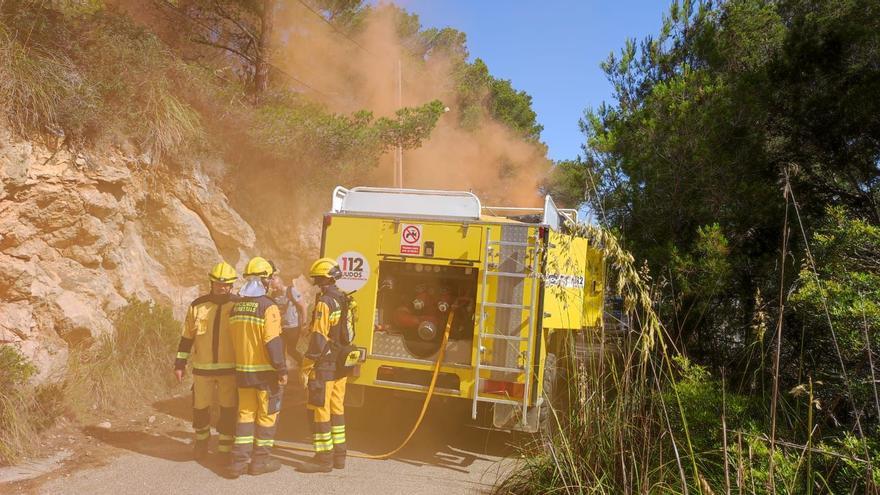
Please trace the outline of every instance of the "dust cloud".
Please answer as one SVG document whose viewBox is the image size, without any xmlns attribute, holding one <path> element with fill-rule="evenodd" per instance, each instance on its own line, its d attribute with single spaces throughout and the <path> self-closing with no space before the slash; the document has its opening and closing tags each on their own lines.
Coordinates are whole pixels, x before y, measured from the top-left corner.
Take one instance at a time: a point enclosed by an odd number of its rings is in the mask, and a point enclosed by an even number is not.
<svg viewBox="0 0 880 495">
<path fill-rule="evenodd" d="M 469 190 L 478 194 L 485 204 L 527 206 L 540 205 L 539 186 L 551 165 L 544 146 L 521 138 L 503 124 L 495 121 L 484 108 L 477 129 L 465 129 L 459 126 L 461 109 L 456 108 L 456 84 L 452 72 L 454 61 L 449 54 L 432 52 L 422 58 L 413 55 L 396 31 L 396 9 L 380 6 L 371 10 L 358 33 L 350 37 L 341 33 L 298 2 L 291 1 L 278 11 L 275 21 L 275 48 L 272 55 L 272 64 L 299 79 L 313 89 L 300 87 L 307 96 L 321 102 L 334 112 L 349 113 L 365 109 L 379 116 L 391 116 L 401 106 L 417 106 L 439 98 L 448 108 L 430 137 L 417 149 L 404 151 L 404 187 L 415 188 Z M 367 180 L 370 185 L 391 186 L 393 182 L 394 153 L 390 152 L 382 159 L 379 167 Z M 398 66 L 400 67 L 402 92 L 398 93 Z"/>
</svg>

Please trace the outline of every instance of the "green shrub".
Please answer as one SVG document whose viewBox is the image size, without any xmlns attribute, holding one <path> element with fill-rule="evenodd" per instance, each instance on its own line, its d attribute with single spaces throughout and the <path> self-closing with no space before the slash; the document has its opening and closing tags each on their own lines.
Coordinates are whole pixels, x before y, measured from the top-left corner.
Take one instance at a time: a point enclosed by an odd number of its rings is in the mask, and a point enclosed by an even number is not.
<svg viewBox="0 0 880 495">
<path fill-rule="evenodd" d="M 678 368 L 680 375 L 668 384 L 668 391 L 663 393 L 665 403 L 676 404 L 676 397 L 680 404 L 690 432 L 690 436 L 694 450 L 705 463 L 707 469 L 712 470 L 714 466 L 721 466 L 723 449 L 723 438 L 721 424 L 722 414 L 724 414 L 727 428 L 732 431 L 749 426 L 750 419 L 757 416 L 760 408 L 755 404 L 753 399 L 726 391 L 721 380 L 713 377 L 706 368 L 693 363 L 683 356 L 675 356 L 673 359 Z M 684 433 L 684 425 L 681 413 L 670 416 L 670 424 L 673 430 L 680 434 Z"/>
<path fill-rule="evenodd" d="M 36 444 L 37 434 L 54 421 L 56 411 L 51 409 L 50 397 L 46 396 L 43 388 L 32 386 L 28 380 L 36 373 L 36 369 L 13 345 L 1 345 L 0 350 L 0 410 L 0 464 L 10 463 L 31 452 Z M 44 406 L 43 400 L 50 407 L 48 411 Z M 53 415 L 47 417 L 44 413 Z"/>
<path fill-rule="evenodd" d="M 115 333 L 103 337 L 89 348 L 76 350 L 72 353 L 68 375 L 65 384 L 65 393 L 70 412 L 77 416 L 89 417 L 96 411 L 100 412 L 111 411 L 138 403 L 135 399 L 150 401 L 168 393 L 176 383 L 173 379 L 170 365 L 179 336 L 179 323 L 175 321 L 168 307 L 132 299 L 129 304 L 114 315 Z"/>
<path fill-rule="evenodd" d="M 880 324 L 880 271 L 876 262 L 880 257 L 880 227 L 855 216 L 840 207 L 830 207 L 826 209 L 827 218 L 812 235 L 813 265 L 805 261 L 790 299 L 792 308 L 795 312 L 792 319 L 799 323 L 802 334 L 800 338 L 809 345 L 799 358 L 805 371 L 815 381 L 821 381 L 825 384 L 817 391 L 824 404 L 840 403 L 851 405 L 863 418 L 864 428 L 880 428 L 880 406 L 875 402 L 878 387 L 876 374 L 867 363 L 868 351 L 877 356 L 880 351 L 880 333 L 876 330 Z M 841 372 L 841 362 L 847 371 L 846 380 Z"/>
<path fill-rule="evenodd" d="M 3 370 L 3 374 L 0 374 L 0 390 L 8 389 L 20 386 L 36 373 L 36 369 L 16 348 L 11 345 L 2 345 L 0 348 L 0 370 Z"/>
</svg>

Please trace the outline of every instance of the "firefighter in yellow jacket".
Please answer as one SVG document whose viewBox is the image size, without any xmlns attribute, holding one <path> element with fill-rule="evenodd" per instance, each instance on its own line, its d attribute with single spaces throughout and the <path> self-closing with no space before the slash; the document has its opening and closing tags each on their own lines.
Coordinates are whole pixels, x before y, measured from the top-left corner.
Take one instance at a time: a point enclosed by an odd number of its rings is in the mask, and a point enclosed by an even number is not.
<svg viewBox="0 0 880 495">
<path fill-rule="evenodd" d="M 288 380 L 283 342 L 281 336 L 281 319 L 279 307 L 267 296 L 269 280 L 274 271 L 270 262 L 259 256 L 248 261 L 244 275 L 246 280 L 232 309 L 229 321 L 230 331 L 235 357 L 235 366 L 238 389 L 238 416 L 231 462 L 226 475 L 231 478 L 237 478 L 246 471 L 253 475 L 277 471 L 281 464 L 270 455 L 274 442 L 277 415 L 280 410 L 283 387 Z"/>
<path fill-rule="evenodd" d="M 335 284 L 342 274 L 336 262 L 328 257 L 317 260 L 311 267 L 310 276 L 321 291 L 313 311 L 308 349 L 304 354 L 302 369 L 303 378 L 307 379 L 308 401 L 307 406 L 312 412 L 312 429 L 315 454 L 313 462 L 299 468 L 304 472 L 327 472 L 345 467 L 346 449 L 344 405 L 346 378 L 339 364 L 340 349 L 351 342 L 347 323 L 346 296 Z"/>
<path fill-rule="evenodd" d="M 207 454 L 210 437 L 210 411 L 216 389 L 220 410 L 220 416 L 217 428 L 219 435 L 218 452 L 229 453 L 232 445 L 236 416 L 236 388 L 233 351 L 227 328 L 228 319 L 234 300 L 230 293 L 237 276 L 235 269 L 224 261 L 214 266 L 209 275 L 211 286 L 210 293 L 193 300 L 187 312 L 174 366 L 178 382 L 182 381 L 187 363 L 191 359 L 193 370 L 193 427 L 195 432 L 194 457 L 201 460 Z"/>
</svg>

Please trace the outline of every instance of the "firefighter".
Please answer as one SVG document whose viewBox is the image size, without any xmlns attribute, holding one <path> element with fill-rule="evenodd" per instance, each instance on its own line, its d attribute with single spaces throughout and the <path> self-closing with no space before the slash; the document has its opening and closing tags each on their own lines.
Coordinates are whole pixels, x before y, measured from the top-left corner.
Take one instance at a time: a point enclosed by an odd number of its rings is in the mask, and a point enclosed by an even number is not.
<svg viewBox="0 0 880 495">
<path fill-rule="evenodd" d="M 227 453 L 231 451 L 236 415 L 236 385 L 234 371 L 234 355 L 226 324 L 235 298 L 231 294 L 232 284 L 238 278 L 235 269 L 224 261 L 214 266 L 209 275 L 211 287 L 210 293 L 193 300 L 187 312 L 174 365 L 174 371 L 178 382 L 182 382 L 188 360 L 192 357 L 193 375 L 193 428 L 195 433 L 194 456 L 198 461 L 207 455 L 211 431 L 210 414 L 216 389 L 220 415 L 217 427 L 219 435 L 218 453 Z"/>
<path fill-rule="evenodd" d="M 269 280 L 269 294 L 279 307 L 282 317 L 282 336 L 286 344 L 287 352 L 299 363 L 303 356 L 296 352 L 296 346 L 302 327 L 302 321 L 306 312 L 306 307 L 302 296 L 293 283 L 289 286 L 285 285 L 275 264 L 270 259 L 269 262 L 273 269 L 273 274 Z"/>
<path fill-rule="evenodd" d="M 304 472 L 327 472 L 345 467 L 346 449 L 344 409 L 346 378 L 338 367 L 339 347 L 346 343 L 347 327 L 346 296 L 334 283 L 343 275 L 336 262 L 329 258 L 321 258 L 310 267 L 310 276 L 321 291 L 313 311 L 309 344 L 303 360 L 302 371 L 308 392 L 308 409 L 312 411 L 312 429 L 315 454 L 313 462 L 299 468 Z"/>
<path fill-rule="evenodd" d="M 244 275 L 247 281 L 239 292 L 239 298 L 232 308 L 229 320 L 230 333 L 235 356 L 235 366 L 238 389 L 238 414 L 231 462 L 226 473 L 229 478 L 238 478 L 246 471 L 255 476 L 280 469 L 280 463 L 270 455 L 274 442 L 277 415 L 281 408 L 282 390 L 288 379 L 281 333 L 281 318 L 279 308 L 268 295 L 269 281 L 274 272 L 272 265 L 264 258 L 254 257 L 247 263 Z"/>
</svg>

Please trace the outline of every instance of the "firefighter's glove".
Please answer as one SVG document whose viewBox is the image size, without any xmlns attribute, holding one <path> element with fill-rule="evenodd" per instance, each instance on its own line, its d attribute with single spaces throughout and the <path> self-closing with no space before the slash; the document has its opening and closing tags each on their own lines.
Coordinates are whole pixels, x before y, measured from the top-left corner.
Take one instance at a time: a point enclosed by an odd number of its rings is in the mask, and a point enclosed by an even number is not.
<svg viewBox="0 0 880 495">
<path fill-rule="evenodd" d="M 273 414 L 279 412 L 281 408 L 283 393 L 283 384 L 278 383 L 280 384 L 274 387 L 270 386 L 268 391 L 267 410 L 267 414 Z M 286 384 L 286 374 L 285 376 L 285 382 Z"/>
</svg>

